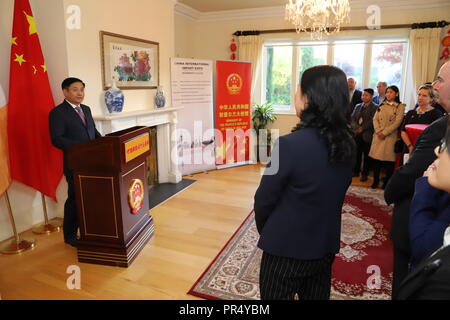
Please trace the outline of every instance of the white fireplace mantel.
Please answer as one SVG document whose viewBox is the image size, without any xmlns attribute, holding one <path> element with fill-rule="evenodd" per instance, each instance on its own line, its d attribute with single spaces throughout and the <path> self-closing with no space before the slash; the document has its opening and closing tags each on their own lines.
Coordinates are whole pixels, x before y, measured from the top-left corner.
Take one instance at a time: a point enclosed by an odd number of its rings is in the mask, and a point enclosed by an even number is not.
<svg viewBox="0 0 450 320">
<path fill-rule="evenodd" d="M 171 150 L 177 150 L 176 140 L 177 118 L 177 111 L 183 109 L 182 107 L 173 108 L 166 107 L 160 109 L 135 111 L 93 116 L 97 130 L 103 135 L 136 126 L 157 127 L 157 141 L 158 175 L 159 183 L 177 183 L 181 181 L 181 174 L 178 169 L 178 153 Z"/>
</svg>

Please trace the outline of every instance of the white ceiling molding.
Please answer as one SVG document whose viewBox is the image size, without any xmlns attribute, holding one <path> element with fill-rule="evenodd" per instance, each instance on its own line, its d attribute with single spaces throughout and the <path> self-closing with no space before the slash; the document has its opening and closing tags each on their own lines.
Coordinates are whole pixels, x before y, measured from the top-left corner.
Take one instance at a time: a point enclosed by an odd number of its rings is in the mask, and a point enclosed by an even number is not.
<svg viewBox="0 0 450 320">
<path fill-rule="evenodd" d="M 183 16 L 192 20 L 199 21 L 201 17 L 201 16 L 205 14 L 193 8 L 182 3 L 176 3 L 175 6 L 175 14 L 177 14 L 181 16 Z"/>
<path fill-rule="evenodd" d="M 175 14 L 181 15 L 197 22 L 227 21 L 234 20 L 256 19 L 267 18 L 280 18 L 284 19 L 285 15 L 285 6 L 230 10 L 210 12 L 202 12 L 181 3 L 175 3 Z M 376 5 L 380 6 L 381 10 L 405 11 L 416 10 L 422 10 L 440 8 L 450 7 L 450 0 L 390 0 L 351 0 L 350 3 L 351 9 L 353 13 L 365 13 L 368 6 L 371 5 Z"/>
</svg>

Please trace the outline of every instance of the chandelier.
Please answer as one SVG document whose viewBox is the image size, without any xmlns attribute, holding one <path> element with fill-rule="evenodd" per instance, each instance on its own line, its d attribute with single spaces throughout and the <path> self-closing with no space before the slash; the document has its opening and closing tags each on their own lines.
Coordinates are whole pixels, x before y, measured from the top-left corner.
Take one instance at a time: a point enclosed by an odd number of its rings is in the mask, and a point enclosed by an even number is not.
<svg viewBox="0 0 450 320">
<path fill-rule="evenodd" d="M 289 2 L 286 6 L 286 15 L 285 19 L 288 20 L 294 24 L 297 32 L 305 32 L 309 31 L 311 34 L 311 39 L 318 40 L 322 39 L 323 34 L 329 35 L 340 31 L 341 24 L 350 22 L 350 11 L 349 0 L 289 0 Z"/>
</svg>

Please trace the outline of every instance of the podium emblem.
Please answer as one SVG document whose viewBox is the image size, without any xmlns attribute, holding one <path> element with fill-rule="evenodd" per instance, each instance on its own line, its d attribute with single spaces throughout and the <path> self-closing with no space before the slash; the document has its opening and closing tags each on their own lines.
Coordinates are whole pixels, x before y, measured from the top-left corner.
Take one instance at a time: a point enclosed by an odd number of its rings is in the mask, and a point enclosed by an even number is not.
<svg viewBox="0 0 450 320">
<path fill-rule="evenodd" d="M 131 214 L 135 214 L 143 207 L 144 197 L 144 189 L 143 182 L 139 179 L 133 179 L 129 190 L 128 195 L 129 205 L 131 210 Z"/>
</svg>

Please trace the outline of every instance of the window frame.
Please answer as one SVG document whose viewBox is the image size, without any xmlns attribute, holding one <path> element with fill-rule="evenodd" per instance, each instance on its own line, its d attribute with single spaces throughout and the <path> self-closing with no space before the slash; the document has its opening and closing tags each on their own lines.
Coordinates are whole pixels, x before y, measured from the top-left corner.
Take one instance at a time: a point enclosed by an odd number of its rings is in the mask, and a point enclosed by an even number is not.
<svg viewBox="0 0 450 320">
<path fill-rule="evenodd" d="M 295 115 L 295 111 L 294 98 L 297 85 L 299 83 L 298 64 L 299 48 L 303 46 L 327 46 L 327 64 L 333 65 L 334 61 L 334 49 L 336 44 L 350 43 L 364 44 L 364 55 L 361 88 L 369 87 L 372 65 L 372 44 L 404 43 L 405 52 L 402 57 L 402 71 L 400 83 L 401 100 L 404 101 L 406 96 L 406 74 L 409 61 L 407 57 L 409 56 L 409 32 L 400 32 L 402 33 L 382 34 L 377 34 L 345 35 L 330 37 L 320 41 L 313 41 L 308 38 L 266 38 L 263 42 L 262 49 L 261 96 L 261 101 L 266 103 L 266 74 L 267 52 L 266 48 L 271 47 L 284 46 L 288 46 L 292 47 L 292 63 L 291 104 L 288 110 L 280 110 L 275 103 L 274 106 L 276 114 Z"/>
</svg>

